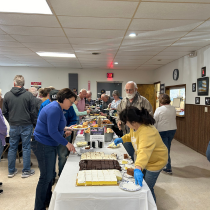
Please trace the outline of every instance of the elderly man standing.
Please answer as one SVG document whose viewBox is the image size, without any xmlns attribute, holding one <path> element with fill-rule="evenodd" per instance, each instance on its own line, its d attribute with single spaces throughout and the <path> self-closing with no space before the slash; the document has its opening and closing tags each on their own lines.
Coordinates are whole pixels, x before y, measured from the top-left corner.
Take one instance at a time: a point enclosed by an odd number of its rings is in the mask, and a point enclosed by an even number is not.
<svg viewBox="0 0 210 210">
<path fill-rule="evenodd" d="M 131 81 L 130 81 L 126 83 L 125 88 L 126 93 L 126 97 L 122 99 L 116 110 L 117 110 L 118 117 L 120 115 L 118 114 L 128 106 L 132 106 L 136 107 L 141 110 L 142 107 L 148 110 L 149 114 L 153 115 L 153 110 L 152 106 L 148 100 L 144 97 L 139 94 L 137 90 L 138 88 L 135 82 Z M 119 118 L 117 120 L 117 124 L 119 129 L 122 130 L 124 135 L 130 132 L 130 129 L 119 120 Z M 129 141 L 128 143 L 124 143 L 124 146 L 127 151 L 132 158 L 133 160 L 134 158 L 134 149 L 131 143 Z"/>
<path fill-rule="evenodd" d="M 16 159 L 16 155 L 20 138 L 22 139 L 23 157 L 23 163 L 22 178 L 26 178 L 30 176 L 35 174 L 34 170 L 30 168 L 31 160 L 31 136 L 33 128 L 33 124 L 35 124 L 37 116 L 36 116 L 34 96 L 23 87 L 25 82 L 23 75 L 16 75 L 14 79 L 14 87 L 8 92 L 5 95 L 3 103 L 3 114 L 9 123 L 10 125 L 10 139 L 9 141 L 10 145 L 8 155 L 8 168 L 9 172 L 8 177 L 12 179 L 18 171 L 15 167 Z"/>
<path fill-rule="evenodd" d="M 39 110 L 42 103 L 42 100 L 39 98 L 37 98 L 38 92 L 36 88 L 35 87 L 31 87 L 31 89 L 30 87 L 28 91 L 31 92 L 34 97 L 35 103 L 36 113 L 38 117 Z"/>
<path fill-rule="evenodd" d="M 81 89 L 79 95 L 79 96 L 81 100 L 78 102 L 77 107 L 80 113 L 81 112 L 85 111 L 85 98 L 87 94 L 87 91 L 85 89 Z"/>
</svg>

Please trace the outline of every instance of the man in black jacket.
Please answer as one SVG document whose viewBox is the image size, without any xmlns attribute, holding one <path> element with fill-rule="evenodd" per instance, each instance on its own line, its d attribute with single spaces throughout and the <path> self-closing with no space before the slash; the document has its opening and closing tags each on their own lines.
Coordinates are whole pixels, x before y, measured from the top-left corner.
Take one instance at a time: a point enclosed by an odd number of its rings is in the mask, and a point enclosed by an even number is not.
<svg viewBox="0 0 210 210">
<path fill-rule="evenodd" d="M 15 167 L 16 159 L 16 155 L 20 138 L 22 139 L 23 157 L 23 163 L 22 178 L 26 178 L 34 174 L 36 172 L 30 168 L 31 161 L 30 156 L 31 158 L 31 138 L 33 127 L 36 123 L 37 118 L 36 113 L 34 96 L 23 87 L 25 82 L 23 75 L 16 75 L 14 79 L 14 87 L 8 92 L 5 95 L 3 103 L 3 109 L 2 113 L 10 124 L 10 141 L 9 139 L 10 146 L 8 154 L 8 170 L 9 172 L 8 177 L 12 179 L 18 171 Z"/>
</svg>

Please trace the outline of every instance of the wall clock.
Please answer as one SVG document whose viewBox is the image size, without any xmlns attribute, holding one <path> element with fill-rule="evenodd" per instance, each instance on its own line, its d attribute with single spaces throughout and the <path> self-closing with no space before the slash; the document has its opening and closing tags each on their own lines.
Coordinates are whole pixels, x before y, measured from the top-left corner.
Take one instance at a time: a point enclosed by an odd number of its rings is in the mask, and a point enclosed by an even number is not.
<svg viewBox="0 0 210 210">
<path fill-rule="evenodd" d="M 179 70 L 178 69 L 174 69 L 173 74 L 173 80 L 176 80 L 174 81 L 178 80 L 179 76 Z"/>
</svg>

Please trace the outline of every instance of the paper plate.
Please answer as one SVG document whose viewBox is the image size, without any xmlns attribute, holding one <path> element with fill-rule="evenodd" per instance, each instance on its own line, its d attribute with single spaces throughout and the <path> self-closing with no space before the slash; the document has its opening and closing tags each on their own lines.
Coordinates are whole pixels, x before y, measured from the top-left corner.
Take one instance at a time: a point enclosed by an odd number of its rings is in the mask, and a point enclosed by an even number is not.
<svg viewBox="0 0 210 210">
<path fill-rule="evenodd" d="M 129 178 L 133 178 L 133 176 L 127 174 L 127 170 L 123 175 L 123 177 Z"/>
<path fill-rule="evenodd" d="M 126 159 L 127 163 L 122 163 L 123 160 L 118 160 L 121 165 L 132 164 L 134 162 L 132 160 Z"/>
<path fill-rule="evenodd" d="M 141 186 L 140 185 L 136 185 L 134 182 L 128 181 L 124 181 L 120 183 L 119 188 L 126 191 L 133 192 L 139 191 L 141 188 Z"/>
<path fill-rule="evenodd" d="M 73 127 L 74 130 L 85 130 L 89 128 L 89 126 L 85 128 L 79 128 Z"/>
</svg>

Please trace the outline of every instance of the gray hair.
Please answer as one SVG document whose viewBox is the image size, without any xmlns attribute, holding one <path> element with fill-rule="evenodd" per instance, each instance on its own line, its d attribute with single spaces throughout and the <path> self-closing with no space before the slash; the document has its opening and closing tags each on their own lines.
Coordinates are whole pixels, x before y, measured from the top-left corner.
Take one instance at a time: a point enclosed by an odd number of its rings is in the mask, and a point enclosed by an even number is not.
<svg viewBox="0 0 210 210">
<path fill-rule="evenodd" d="M 34 97 L 35 95 L 35 98 L 38 94 L 37 88 L 33 87 L 31 87 L 31 89 L 30 87 L 28 91 L 32 93 Z"/>
<path fill-rule="evenodd" d="M 86 89 L 82 89 L 81 88 L 80 93 L 84 91 L 86 91 Z"/>
<path fill-rule="evenodd" d="M 114 90 L 112 93 L 112 95 L 115 95 L 119 97 L 120 95 L 118 90 Z"/>
<path fill-rule="evenodd" d="M 21 75 L 16 75 L 14 79 L 15 86 L 19 86 L 23 87 L 25 83 L 25 80 L 23 76 Z"/>
<path fill-rule="evenodd" d="M 92 92 L 91 91 L 87 91 L 87 93 L 92 95 Z"/>
<path fill-rule="evenodd" d="M 101 97 L 105 97 L 108 98 L 110 97 L 106 94 L 102 94 Z"/>
<path fill-rule="evenodd" d="M 126 84 L 126 85 L 132 83 L 134 84 L 134 87 L 138 89 L 138 88 L 137 84 L 133 81 L 128 81 Z"/>
<path fill-rule="evenodd" d="M 79 96 L 77 96 L 76 101 L 80 101 L 81 100 Z"/>
</svg>

